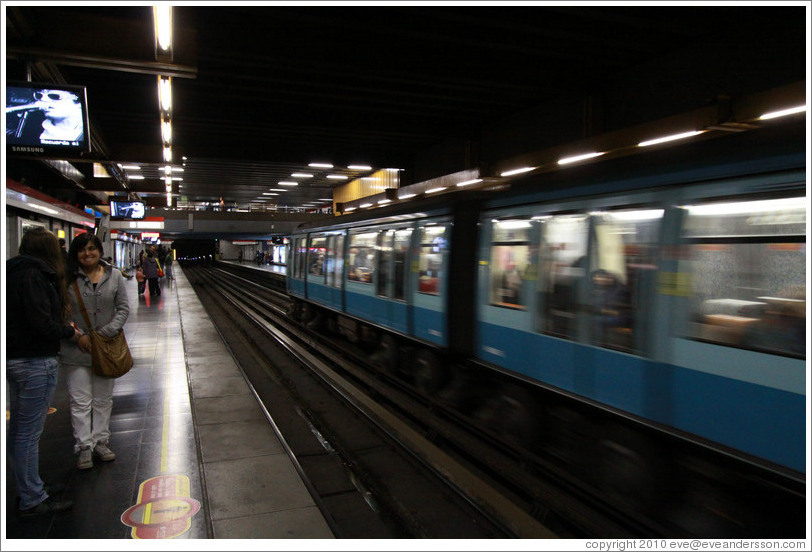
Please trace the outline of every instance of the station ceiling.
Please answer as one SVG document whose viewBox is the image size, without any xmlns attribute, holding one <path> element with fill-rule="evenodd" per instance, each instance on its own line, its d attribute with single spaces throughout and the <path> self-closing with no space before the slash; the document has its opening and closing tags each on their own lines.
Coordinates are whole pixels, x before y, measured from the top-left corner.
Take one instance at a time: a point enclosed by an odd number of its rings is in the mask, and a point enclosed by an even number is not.
<svg viewBox="0 0 812 552">
<path fill-rule="evenodd" d="M 536 5 L 334 5 L 186 5 L 174 7 L 175 41 L 172 62 L 160 64 L 156 59 L 151 6 L 6 5 L 6 80 L 25 80 L 27 69 L 33 81 L 87 86 L 93 152 L 72 164 L 84 174 L 83 185 L 90 192 L 110 194 L 136 193 L 152 206 L 166 206 L 156 75 L 173 74 L 173 165 L 187 161 L 173 197 L 189 203 L 224 201 L 227 205 L 252 203 L 297 171 L 316 175 L 266 201 L 294 207 L 330 198 L 334 187 L 347 181 L 326 180 L 327 173 L 358 177 L 369 171 L 346 169 L 352 164 L 401 169 L 405 181 L 441 175 L 448 168 L 435 160 L 441 151 L 480 143 L 483 131 L 569 97 L 602 96 L 608 82 L 637 78 L 643 91 L 655 80 L 684 72 L 686 94 L 659 107 L 661 117 L 712 100 L 707 88 L 692 92 L 689 82 L 694 71 L 720 75 L 717 92 L 736 92 L 735 87 L 781 85 L 805 76 L 806 13 L 804 7 Z M 728 75 L 724 68 L 737 51 L 749 52 L 762 46 L 772 73 Z M 93 177 L 92 161 L 143 165 L 144 181 Z M 333 163 L 331 171 L 307 167 L 312 162 Z M 28 161 L 14 160 L 11 170 L 24 171 Z M 68 188 L 75 183 L 64 178 L 51 186 Z M 481 161 L 474 153 L 464 162 L 474 166 Z"/>
</svg>

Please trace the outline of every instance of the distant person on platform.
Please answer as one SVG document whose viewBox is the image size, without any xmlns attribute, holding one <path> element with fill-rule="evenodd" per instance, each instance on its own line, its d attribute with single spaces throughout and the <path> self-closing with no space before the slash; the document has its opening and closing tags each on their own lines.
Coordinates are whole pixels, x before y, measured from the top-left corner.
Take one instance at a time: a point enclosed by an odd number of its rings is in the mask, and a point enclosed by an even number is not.
<svg viewBox="0 0 812 552">
<path fill-rule="evenodd" d="M 174 280 L 173 273 L 173 253 L 172 249 L 169 249 L 164 259 L 163 269 L 167 280 Z"/>
<path fill-rule="evenodd" d="M 155 257 L 154 248 L 149 248 L 147 252 L 146 256 L 143 260 L 143 271 L 148 283 L 150 295 L 152 297 L 161 295 L 158 273 L 158 263 Z"/>
</svg>

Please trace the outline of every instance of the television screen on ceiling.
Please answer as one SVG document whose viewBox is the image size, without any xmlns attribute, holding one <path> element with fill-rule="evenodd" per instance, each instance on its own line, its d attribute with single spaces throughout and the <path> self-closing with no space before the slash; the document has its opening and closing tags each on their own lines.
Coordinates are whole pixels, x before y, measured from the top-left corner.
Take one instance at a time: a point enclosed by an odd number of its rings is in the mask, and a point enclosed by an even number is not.
<svg viewBox="0 0 812 552">
<path fill-rule="evenodd" d="M 145 206 L 144 202 L 134 201 L 126 201 L 110 200 L 110 216 L 116 218 L 144 219 L 145 214 Z"/>
<path fill-rule="evenodd" d="M 79 86 L 21 82 L 6 82 L 6 148 L 8 154 L 64 158 L 77 157 L 90 151 L 89 122 L 85 87 Z"/>
</svg>

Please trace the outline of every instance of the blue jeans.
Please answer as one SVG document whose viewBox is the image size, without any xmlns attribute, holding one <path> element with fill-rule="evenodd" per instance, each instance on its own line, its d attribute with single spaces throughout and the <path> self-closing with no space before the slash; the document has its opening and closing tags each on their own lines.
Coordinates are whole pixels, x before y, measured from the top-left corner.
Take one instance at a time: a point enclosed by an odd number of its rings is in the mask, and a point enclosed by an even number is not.
<svg viewBox="0 0 812 552">
<path fill-rule="evenodd" d="M 58 375 L 58 357 L 48 357 L 12 359 L 7 361 L 6 376 L 8 384 L 10 417 L 7 434 L 7 456 L 13 471 L 18 494 L 20 498 L 20 509 L 34 508 L 48 497 L 39 474 L 39 440 L 42 433 L 48 410 L 56 388 Z"/>
</svg>

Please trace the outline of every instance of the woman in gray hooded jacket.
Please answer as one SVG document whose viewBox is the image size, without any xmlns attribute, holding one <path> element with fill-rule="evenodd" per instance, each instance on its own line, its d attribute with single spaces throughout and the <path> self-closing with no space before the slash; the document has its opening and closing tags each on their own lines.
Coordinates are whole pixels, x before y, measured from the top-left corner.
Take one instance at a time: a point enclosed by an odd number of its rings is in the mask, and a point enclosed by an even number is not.
<svg viewBox="0 0 812 552">
<path fill-rule="evenodd" d="M 97 236 L 87 233 L 75 237 L 69 251 L 69 277 L 67 293 L 71 308 L 71 319 L 85 335 L 79 339 L 77 343 L 63 342 L 60 353 L 60 363 L 64 368 L 70 401 L 71 419 L 75 441 L 74 452 L 79 454 L 77 466 L 80 470 L 93 468 L 93 453 L 102 461 L 115 460 L 115 454 L 109 447 L 110 430 L 109 425 L 113 402 L 112 398 L 115 380 L 94 375 L 91 369 L 92 358 L 89 332 L 94 329 L 104 336 L 112 337 L 123 328 L 129 314 L 129 303 L 124 279 L 120 271 L 101 260 L 103 250 L 101 242 Z M 75 281 L 92 326 L 88 327 L 76 294 Z"/>
</svg>

